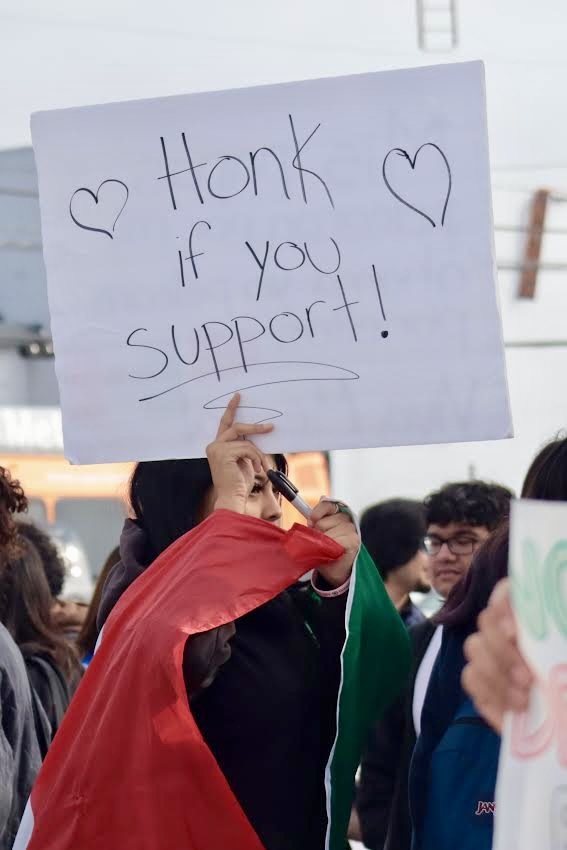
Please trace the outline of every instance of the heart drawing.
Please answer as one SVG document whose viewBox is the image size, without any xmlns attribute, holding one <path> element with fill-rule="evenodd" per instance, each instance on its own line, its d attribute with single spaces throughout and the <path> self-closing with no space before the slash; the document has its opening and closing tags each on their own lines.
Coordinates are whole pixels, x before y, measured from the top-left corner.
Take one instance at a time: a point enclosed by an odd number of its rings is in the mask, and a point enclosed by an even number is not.
<svg viewBox="0 0 567 850">
<path fill-rule="evenodd" d="M 86 230 L 105 234 L 112 239 L 116 224 L 122 213 L 129 197 L 129 190 L 125 183 L 116 179 L 105 179 L 95 192 L 87 188 L 78 188 L 71 197 L 69 205 L 69 212 L 72 220 L 79 227 Z"/>
<path fill-rule="evenodd" d="M 431 209 L 429 202 L 429 196 L 431 196 L 431 174 L 425 171 L 426 165 L 421 166 L 419 172 L 423 178 L 421 188 L 428 197 L 419 199 L 420 206 L 406 199 L 408 194 L 413 198 L 412 189 L 418 189 L 415 178 L 416 172 L 416 163 L 421 152 L 427 149 L 436 152 L 435 157 L 441 164 L 444 172 L 446 171 L 447 185 L 441 194 L 442 206 L 440 217 L 440 225 L 444 226 L 447 208 L 452 188 L 452 180 L 451 169 L 447 158 L 439 146 L 431 142 L 427 142 L 418 148 L 413 158 L 404 149 L 396 148 L 390 150 L 384 159 L 382 169 L 382 175 L 387 188 L 398 201 L 428 221 L 433 227 L 437 226 L 438 217 Z M 392 156 L 401 157 L 410 167 L 412 171 L 406 174 L 411 176 L 411 182 L 398 168 L 395 178 L 392 174 L 393 168 Z M 397 190 L 391 185 L 394 178 L 397 184 Z M 430 168 L 434 165 L 430 156 L 428 160 Z M 423 156 L 421 162 L 427 162 Z M 406 197 L 402 196 L 403 191 Z"/>
</svg>

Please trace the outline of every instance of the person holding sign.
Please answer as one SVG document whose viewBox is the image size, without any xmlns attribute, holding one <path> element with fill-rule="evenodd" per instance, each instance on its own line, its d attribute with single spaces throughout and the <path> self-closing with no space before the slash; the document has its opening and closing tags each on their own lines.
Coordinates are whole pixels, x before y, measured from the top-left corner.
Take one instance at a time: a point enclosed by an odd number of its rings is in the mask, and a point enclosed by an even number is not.
<svg viewBox="0 0 567 850">
<path fill-rule="evenodd" d="M 372 562 L 360 544 L 356 523 L 342 504 L 324 499 L 313 509 L 309 528 L 298 524 L 286 533 L 279 526 L 281 511 L 278 494 L 267 477 L 268 469 L 286 470 L 283 455 L 265 456 L 252 442 L 274 426 L 236 423 L 238 395 L 229 404 L 205 459 L 139 463 L 131 480 L 132 519 L 127 520 L 121 542 L 121 559 L 106 584 L 99 615 L 104 624 L 101 641 L 38 778 L 16 848 L 111 848 L 211 850 L 344 850 L 356 771 L 367 729 L 400 689 L 409 665 L 408 637 Z M 314 570 L 310 583 L 299 579 Z"/>
<path fill-rule="evenodd" d="M 517 624 L 513 613 L 509 580 L 503 580 L 496 588 L 485 611 L 479 617 L 478 632 L 469 637 L 465 645 L 465 653 L 468 663 L 463 672 L 463 686 L 473 699 L 479 711 L 497 732 L 501 732 L 504 715 L 507 711 L 522 712 L 527 708 L 534 675 L 519 651 Z M 567 501 L 567 438 L 553 440 L 536 456 L 527 474 L 522 491 L 523 498 L 553 501 Z"/>
</svg>

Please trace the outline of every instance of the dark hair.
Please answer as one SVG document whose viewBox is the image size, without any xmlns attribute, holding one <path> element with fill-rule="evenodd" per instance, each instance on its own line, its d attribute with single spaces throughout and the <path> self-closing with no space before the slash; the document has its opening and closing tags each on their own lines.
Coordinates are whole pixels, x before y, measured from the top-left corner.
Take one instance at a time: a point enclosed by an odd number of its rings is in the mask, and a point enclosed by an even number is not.
<svg viewBox="0 0 567 850">
<path fill-rule="evenodd" d="M 447 525 L 451 523 L 465 523 L 472 526 L 485 527 L 490 530 L 495 529 L 503 518 L 509 515 L 510 501 L 513 495 L 509 489 L 503 486 L 482 481 L 467 481 L 447 484 L 439 490 L 429 495 L 424 501 L 427 524 Z"/>
<path fill-rule="evenodd" d="M 566 501 L 567 497 L 567 437 L 563 438 L 558 437 L 543 447 L 533 461 L 529 468 L 524 481 L 521 494 L 522 498 Z"/>
<path fill-rule="evenodd" d="M 8 548 L 14 545 L 17 535 L 17 530 L 12 514 L 27 511 L 28 503 L 19 481 L 12 479 L 10 472 L 0 465 L 0 547 L 4 547 Z"/>
<path fill-rule="evenodd" d="M 31 543 L 23 538 L 17 538 L 18 549 L 14 555 L 4 557 L 0 564 L 0 620 L 6 627 L 24 655 L 43 653 L 49 654 L 60 668 L 63 674 L 70 679 L 78 667 L 78 661 L 72 648 L 63 637 L 58 634 L 53 624 L 51 612 L 53 600 L 39 554 Z"/>
<path fill-rule="evenodd" d="M 119 547 L 115 547 L 108 556 L 98 576 L 93 595 L 84 621 L 76 640 L 77 647 L 81 658 L 94 652 L 99 633 L 97 626 L 97 616 L 104 586 L 107 577 L 111 569 L 120 559 L 120 554 Z"/>
<path fill-rule="evenodd" d="M 177 539 L 201 522 L 205 497 L 213 485 L 209 464 L 206 458 L 157 461 L 141 462 L 136 465 L 130 481 L 130 504 L 136 520 L 146 533 L 149 547 L 148 555 L 153 560 Z M 273 457 L 277 469 L 285 473 L 288 469 L 284 455 L 278 454 Z"/>
<path fill-rule="evenodd" d="M 363 514 L 360 521 L 362 541 L 371 556 L 384 580 L 389 573 L 409 562 L 419 550 L 426 531 L 425 512 L 422 502 L 404 499 L 391 499 L 369 507 Z"/>
<path fill-rule="evenodd" d="M 66 571 L 64 562 L 56 546 L 47 533 L 31 521 L 26 520 L 18 523 L 17 529 L 20 536 L 25 538 L 34 546 L 40 557 L 52 596 L 56 598 L 61 594 L 64 584 Z"/>
</svg>

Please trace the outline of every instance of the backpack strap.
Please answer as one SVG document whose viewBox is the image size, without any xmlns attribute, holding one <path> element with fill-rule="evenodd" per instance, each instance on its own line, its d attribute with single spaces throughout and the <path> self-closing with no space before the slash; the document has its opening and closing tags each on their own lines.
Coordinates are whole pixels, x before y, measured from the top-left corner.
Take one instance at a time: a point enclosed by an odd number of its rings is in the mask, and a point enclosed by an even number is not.
<svg viewBox="0 0 567 850">
<path fill-rule="evenodd" d="M 56 729 L 60 725 L 70 700 L 70 696 L 68 687 L 61 673 L 51 664 L 43 658 L 37 655 L 33 655 L 26 658 L 26 663 L 34 666 L 41 671 L 48 682 L 55 714 Z M 53 736 L 53 728 L 51 732 Z"/>
<path fill-rule="evenodd" d="M 35 689 L 30 680 L 31 699 L 35 730 L 38 743 L 42 759 L 44 759 L 51 743 L 52 737 L 52 732 L 51 725 L 40 699 Z"/>
</svg>

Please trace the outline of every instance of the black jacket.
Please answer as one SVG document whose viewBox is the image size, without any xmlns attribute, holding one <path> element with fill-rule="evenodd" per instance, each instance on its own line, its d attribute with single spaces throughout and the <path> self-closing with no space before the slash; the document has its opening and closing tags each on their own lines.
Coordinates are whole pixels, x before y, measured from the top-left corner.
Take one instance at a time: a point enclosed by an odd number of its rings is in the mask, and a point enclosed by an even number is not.
<svg viewBox="0 0 567 850">
<path fill-rule="evenodd" d="M 409 629 L 412 652 L 412 666 L 408 685 L 397 700 L 388 710 L 372 732 L 362 761 L 360 780 L 357 796 L 357 806 L 364 845 L 372 850 L 410 850 L 412 833 L 409 806 L 408 780 L 410 764 L 416 741 L 412 712 L 415 681 L 419 667 L 435 632 L 435 626 L 427 620 Z"/>
<path fill-rule="evenodd" d="M 295 586 L 232 624 L 190 638 L 186 643 L 183 660 L 185 684 L 196 723 L 266 850 L 324 850 L 327 819 L 325 807 L 324 771 L 335 735 L 335 709 L 340 677 L 340 654 L 345 639 L 344 620 L 347 595 L 321 599 L 310 587 Z M 101 604 L 99 624 L 103 622 L 123 591 L 148 565 L 143 546 L 144 531 L 128 520 L 121 541 L 121 561 L 109 576 Z"/>
<path fill-rule="evenodd" d="M 23 659 L 18 648 L 5 628 L 0 623 L 0 850 L 8 850 L 12 847 L 22 814 L 41 763 L 40 754 L 35 731 L 30 688 Z"/>
</svg>

